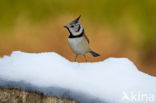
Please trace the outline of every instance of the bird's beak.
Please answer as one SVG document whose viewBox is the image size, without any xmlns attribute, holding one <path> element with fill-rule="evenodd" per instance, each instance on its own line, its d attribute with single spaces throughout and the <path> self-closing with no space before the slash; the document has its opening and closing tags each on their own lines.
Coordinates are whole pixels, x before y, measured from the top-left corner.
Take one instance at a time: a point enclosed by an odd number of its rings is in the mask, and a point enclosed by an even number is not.
<svg viewBox="0 0 156 103">
<path fill-rule="evenodd" d="M 64 28 L 69 28 L 66 26 L 64 26 Z"/>
</svg>

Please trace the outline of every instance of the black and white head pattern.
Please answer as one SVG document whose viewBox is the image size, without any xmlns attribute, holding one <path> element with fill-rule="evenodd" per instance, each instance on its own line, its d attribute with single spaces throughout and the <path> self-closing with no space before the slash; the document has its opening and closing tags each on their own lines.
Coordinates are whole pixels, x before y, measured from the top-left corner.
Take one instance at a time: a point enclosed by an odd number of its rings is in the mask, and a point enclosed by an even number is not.
<svg viewBox="0 0 156 103">
<path fill-rule="evenodd" d="M 82 26 L 81 24 L 80 26 L 80 16 L 74 20 L 64 27 L 67 28 L 70 34 L 69 38 L 70 37 L 78 37 L 83 35 L 84 29 Z"/>
</svg>

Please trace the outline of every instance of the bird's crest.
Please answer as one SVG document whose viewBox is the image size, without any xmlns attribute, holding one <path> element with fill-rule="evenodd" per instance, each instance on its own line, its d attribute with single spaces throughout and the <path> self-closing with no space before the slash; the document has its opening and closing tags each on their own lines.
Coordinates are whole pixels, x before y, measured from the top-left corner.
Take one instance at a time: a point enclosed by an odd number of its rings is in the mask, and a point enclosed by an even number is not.
<svg viewBox="0 0 156 103">
<path fill-rule="evenodd" d="M 75 24 L 79 22 L 81 17 L 81 14 L 80 16 L 76 18 L 76 19 L 71 22 L 71 24 Z"/>
</svg>

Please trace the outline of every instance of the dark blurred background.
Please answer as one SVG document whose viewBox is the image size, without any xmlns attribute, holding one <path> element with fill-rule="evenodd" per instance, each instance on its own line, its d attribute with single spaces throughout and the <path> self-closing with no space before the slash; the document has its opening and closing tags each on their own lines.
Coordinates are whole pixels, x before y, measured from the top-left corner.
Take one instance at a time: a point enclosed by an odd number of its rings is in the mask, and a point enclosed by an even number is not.
<svg viewBox="0 0 156 103">
<path fill-rule="evenodd" d="M 90 62 L 100 61 L 105 59 L 109 57 L 126 57 L 133 61 L 141 71 L 145 72 L 151 75 L 156 75 L 156 0 L 94 0 L 96 1 L 88 0 L 26 0 L 0 0 L 0 57 L 3 57 L 5 55 L 10 55 L 11 52 L 14 51 L 35 52 L 33 53 L 42 52 L 56 52 L 68 59 L 72 61 L 74 59 L 74 55 L 70 49 L 67 42 L 68 33 L 66 29 L 63 28 L 63 26 L 80 15 L 82 15 L 81 22 L 85 28 L 86 33 L 91 42 L 90 44 L 93 49 L 102 55 L 101 57 L 95 58 L 88 54 L 87 57 Z M 78 60 L 79 62 L 83 62 L 84 58 L 80 56 Z"/>
</svg>

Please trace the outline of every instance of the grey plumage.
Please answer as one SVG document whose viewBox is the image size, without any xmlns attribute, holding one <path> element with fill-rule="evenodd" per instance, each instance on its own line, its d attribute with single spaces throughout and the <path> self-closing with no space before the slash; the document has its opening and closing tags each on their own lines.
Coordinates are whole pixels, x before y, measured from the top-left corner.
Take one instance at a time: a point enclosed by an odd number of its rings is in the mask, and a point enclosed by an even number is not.
<svg viewBox="0 0 156 103">
<path fill-rule="evenodd" d="M 85 34 L 84 29 L 82 25 L 80 25 L 80 17 L 82 16 L 80 16 L 65 26 L 64 27 L 68 29 L 66 30 L 68 30 L 70 34 L 68 38 L 68 42 L 72 50 L 76 55 L 75 60 L 76 61 L 78 55 L 82 55 L 84 56 L 86 61 L 87 61 L 85 54 L 86 53 L 90 53 L 95 57 L 100 56 L 99 54 L 91 50 L 89 46 L 89 40 Z"/>
</svg>

